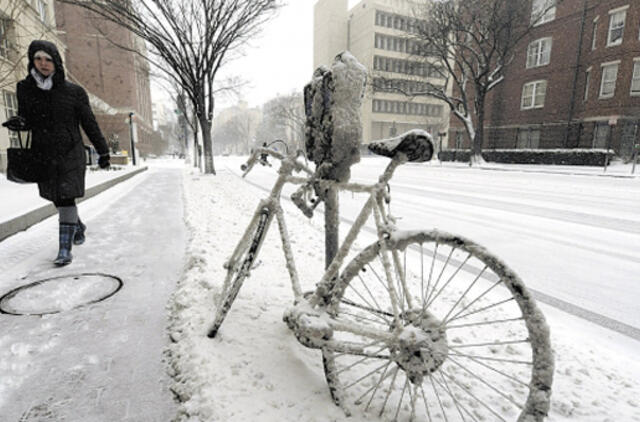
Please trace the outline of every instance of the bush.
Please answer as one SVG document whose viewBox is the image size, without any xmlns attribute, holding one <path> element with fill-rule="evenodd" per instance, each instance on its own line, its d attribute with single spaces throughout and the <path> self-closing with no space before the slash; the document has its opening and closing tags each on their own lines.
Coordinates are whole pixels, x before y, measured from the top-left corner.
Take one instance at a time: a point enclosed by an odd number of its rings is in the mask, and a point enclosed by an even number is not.
<svg viewBox="0 0 640 422">
<path fill-rule="evenodd" d="M 612 150 L 598 149 L 494 149 L 492 150 L 483 150 L 482 156 L 486 162 L 517 164 L 544 164 L 567 165 L 604 166 L 605 158 L 608 153 L 610 161 L 615 154 Z M 451 149 L 442 151 L 438 154 L 438 158 L 442 161 L 446 161 L 469 162 L 470 150 Z"/>
</svg>

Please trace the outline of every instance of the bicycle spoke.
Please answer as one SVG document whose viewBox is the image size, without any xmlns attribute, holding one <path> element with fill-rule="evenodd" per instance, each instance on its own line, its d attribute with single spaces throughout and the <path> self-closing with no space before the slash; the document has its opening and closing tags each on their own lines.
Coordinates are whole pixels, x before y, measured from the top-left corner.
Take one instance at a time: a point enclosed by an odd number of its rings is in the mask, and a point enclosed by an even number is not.
<svg viewBox="0 0 640 422">
<path fill-rule="evenodd" d="M 481 277 L 484 272 L 488 267 L 488 265 L 485 265 L 484 267 L 463 293 L 458 299 L 456 302 L 443 319 L 445 322 L 447 319 L 451 314 L 454 310 L 466 296 L 471 289 Z"/>
<path fill-rule="evenodd" d="M 397 376 L 398 373 L 400 369 L 399 367 L 396 367 L 394 373 L 392 380 L 391 379 L 391 384 L 388 390 L 383 403 L 380 411 L 379 416 L 382 416 L 383 413 L 389 398 L 393 390 Z"/>
<path fill-rule="evenodd" d="M 451 390 L 442 373 L 440 373 L 440 376 L 443 382 L 444 389 L 446 393 L 450 396 L 458 412 L 458 413 L 462 419 L 462 422 L 466 422 L 466 420 L 464 417 L 460 408 L 460 404 L 458 400 L 454 395 Z"/>
<path fill-rule="evenodd" d="M 474 311 L 464 315 L 450 318 L 445 324 L 444 320 L 442 325 L 446 326 L 446 323 L 460 319 L 462 319 L 475 314 L 486 311 L 486 310 L 494 308 L 494 307 L 502 305 L 511 301 L 515 301 L 516 300 L 512 297 L 509 298 L 504 300 L 487 306 Z"/>
<path fill-rule="evenodd" d="M 482 293 L 452 317 L 448 320 L 445 317 L 443 320 L 443 324 L 446 324 L 447 321 L 456 319 L 462 313 L 468 309 L 479 300 L 486 295 L 492 290 L 499 284 L 503 281 L 500 279 Z"/>
<path fill-rule="evenodd" d="M 365 310 L 374 309 L 375 307 L 370 303 L 353 287 L 351 283 L 349 283 L 348 286 L 361 300 L 370 308 L 361 307 L 359 308 Z M 382 316 L 382 312 L 376 312 L 370 311 L 370 313 L 381 319 L 386 325 L 390 324 L 390 321 L 389 321 Z M 379 304 L 378 307 L 379 309 Z"/>
<path fill-rule="evenodd" d="M 377 390 L 381 384 L 391 373 L 387 374 L 387 371 L 392 362 L 390 361 L 386 363 L 386 364 L 378 382 L 368 389 L 360 396 L 353 402 L 356 404 L 360 404 L 365 397 L 372 391 L 372 395 L 367 404 L 365 408 L 365 412 L 367 410 L 370 404 L 374 397 Z"/>
<path fill-rule="evenodd" d="M 468 390 L 462 386 L 457 382 L 453 376 L 449 375 L 446 371 L 442 370 L 441 373 L 445 375 L 457 386 L 464 392 L 471 397 L 497 417 L 502 421 L 507 422 L 505 419 L 486 403 L 479 399 Z"/>
<path fill-rule="evenodd" d="M 409 393 L 411 404 L 411 408 L 410 406 L 411 411 L 409 416 L 409 420 L 410 422 L 414 422 L 416 418 L 416 404 L 418 396 L 417 393 L 417 387 L 414 386 L 415 391 L 412 392 L 411 387 L 412 389 L 412 384 L 409 384 Z"/>
<path fill-rule="evenodd" d="M 369 372 L 355 381 L 343 388 L 346 390 L 352 387 L 377 372 L 381 369 L 387 365 L 387 363 L 386 363 Z"/>
<path fill-rule="evenodd" d="M 382 279 L 370 264 L 367 265 L 376 278 L 386 291 L 390 294 L 389 288 L 388 287 L 384 282 Z"/>
<path fill-rule="evenodd" d="M 383 323 L 382 323 L 378 320 L 377 320 L 348 312 L 344 311 L 341 311 L 341 314 L 345 316 L 349 316 L 356 320 L 363 320 L 370 321 L 374 323 L 384 325 L 388 325 L 388 322 L 383 319 Z M 371 312 L 373 315 L 377 315 L 375 313 Z M 363 308 L 358 308 L 361 309 L 365 309 Z"/>
<path fill-rule="evenodd" d="M 484 356 L 468 355 L 463 353 L 455 352 L 450 351 L 449 356 L 455 356 L 469 358 L 499 362 L 518 364 L 527 365 L 533 365 L 533 362 L 527 361 L 523 361 L 517 360 L 496 358 Z"/>
<path fill-rule="evenodd" d="M 376 383 L 375 388 L 370 398 L 365 407 L 365 412 L 369 408 L 375 396 L 375 394 L 380 386 L 384 380 L 393 375 L 395 377 L 399 368 L 395 367 L 395 371 L 391 371 L 387 374 L 381 377 L 377 384 Z M 388 368 L 385 368 L 385 373 L 387 369 Z M 388 363 L 391 364 L 391 362 Z"/>
<path fill-rule="evenodd" d="M 370 289 L 360 275 L 359 273 L 358 276 L 363 286 L 367 291 L 369 295 L 372 299 L 377 308 L 381 310 L 382 308 L 377 301 Z M 351 283 L 348 284 L 351 285 Z M 384 313 L 381 314 L 384 315 Z"/>
<path fill-rule="evenodd" d="M 421 395 L 425 406 L 426 413 L 428 420 L 428 422 L 433 422 L 429 409 L 428 401 L 427 401 L 424 389 L 421 384 L 420 389 L 421 391 Z"/>
<path fill-rule="evenodd" d="M 463 344 L 457 345 L 453 345 L 447 346 L 451 349 L 465 348 L 474 347 L 497 346 L 516 344 L 530 343 L 530 339 L 527 338 L 522 340 L 502 341 L 491 342 L 481 343 Z"/>
<path fill-rule="evenodd" d="M 465 411 L 465 412 L 474 422 L 478 422 L 477 418 L 467 409 L 461 401 L 456 399 L 453 394 L 451 389 L 442 374 L 440 374 L 441 377 L 445 386 L 445 389 L 452 398 L 457 409 L 464 422 L 465 419 L 461 412 L 461 409 Z M 436 383 L 437 381 L 439 386 L 440 384 L 436 379 Z"/>
<path fill-rule="evenodd" d="M 353 363 L 348 366 L 343 368 L 338 371 L 336 371 L 336 374 L 339 374 L 350 369 L 363 362 L 369 359 L 372 359 L 368 356 L 367 356 Z M 389 347 L 385 346 L 383 347 L 382 347 L 373 354 L 375 354 L 379 353 L 383 350 Z"/>
<path fill-rule="evenodd" d="M 502 375 L 512 381 L 518 383 L 523 386 L 527 388 L 530 388 L 529 384 L 528 384 L 517 378 L 489 365 L 478 360 L 474 358 L 467 356 L 467 358 L 475 363 L 484 367 L 501 375 Z M 454 361 L 450 354 L 449 359 L 453 361 Z"/>
<path fill-rule="evenodd" d="M 409 379 L 405 377 L 405 381 L 400 398 L 398 402 L 398 407 L 397 405 L 396 411 L 394 416 L 394 420 L 397 420 L 404 397 L 407 387 L 407 386 L 409 383 Z"/>
<path fill-rule="evenodd" d="M 496 387 L 486 381 L 481 377 L 463 365 L 459 363 L 453 359 L 449 359 L 454 363 L 486 386 L 488 387 L 520 409 L 524 408 L 523 406 L 515 401 L 505 393 L 501 391 Z"/>
<path fill-rule="evenodd" d="M 429 375 L 430 383 L 431 381 L 432 388 L 435 394 L 444 418 L 444 420 L 448 422 L 448 417 L 447 419 L 446 413 L 439 394 L 436 388 L 435 387 L 434 379 L 432 375 Z"/>
<path fill-rule="evenodd" d="M 493 320 L 474 323 L 461 324 L 449 325 L 445 325 L 447 330 L 459 328 L 466 328 L 478 326 L 507 323 L 519 321 L 524 321 L 524 318 L 520 317 L 516 317 L 518 318 L 513 318 Z"/>
<path fill-rule="evenodd" d="M 461 262 L 461 263 L 456 269 L 454 272 L 440 289 L 431 299 L 428 299 L 428 302 L 423 310 L 424 310 L 428 309 L 431 304 L 435 301 L 444 290 L 451 282 L 456 276 L 458 273 L 471 257 L 471 253 L 469 253 L 465 260 Z"/>
<path fill-rule="evenodd" d="M 435 281 L 433 286 L 429 292 L 429 284 L 427 287 L 427 297 L 423 309 L 427 308 L 426 304 L 429 303 L 431 296 L 436 289 L 440 282 L 441 278 L 444 273 L 445 269 L 446 269 L 451 258 L 456 249 L 452 247 L 448 255 L 436 280 Z M 432 271 L 435 265 L 435 261 L 437 256 L 435 252 L 432 261 Z M 430 278 L 431 280 L 431 273 Z M 437 253 L 437 248 L 436 251 Z"/>
</svg>

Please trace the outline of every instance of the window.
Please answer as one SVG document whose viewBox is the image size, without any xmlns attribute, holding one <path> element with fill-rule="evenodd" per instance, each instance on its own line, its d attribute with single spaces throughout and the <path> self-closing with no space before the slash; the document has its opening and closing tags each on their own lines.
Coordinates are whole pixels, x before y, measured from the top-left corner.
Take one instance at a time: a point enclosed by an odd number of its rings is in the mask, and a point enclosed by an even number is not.
<svg viewBox="0 0 640 422">
<path fill-rule="evenodd" d="M 555 19 L 556 9 L 556 0 L 533 0 L 531 18 L 531 22 L 534 26 L 543 24 L 547 22 L 551 21 Z"/>
<path fill-rule="evenodd" d="M 544 107 L 545 98 L 547 81 L 545 80 L 541 80 L 528 83 L 523 86 L 522 98 L 521 101 L 521 109 L 525 110 L 530 109 L 536 108 L 540 108 Z"/>
<path fill-rule="evenodd" d="M 598 20 L 596 19 L 595 18 L 593 24 L 592 43 L 592 50 L 595 50 L 597 45 L 597 38 Z"/>
<path fill-rule="evenodd" d="M 586 70 L 585 75 L 585 86 L 584 97 L 584 101 L 587 101 L 588 97 L 590 84 L 591 74 L 591 68 L 590 68 Z"/>
<path fill-rule="evenodd" d="M 634 64 L 632 76 L 631 89 L 631 95 L 634 96 L 640 96 L 640 58 L 636 58 L 635 60 L 634 58 Z"/>
<path fill-rule="evenodd" d="M 529 44 L 528 48 L 527 57 L 526 68 L 531 68 L 545 65 L 549 64 L 550 60 L 552 42 L 552 38 L 543 38 L 534 41 Z"/>
<path fill-rule="evenodd" d="M 622 43 L 625 24 L 626 16 L 626 9 L 622 10 L 610 11 L 610 19 L 608 35 L 607 46 L 616 46 Z"/>
<path fill-rule="evenodd" d="M 535 149 L 539 148 L 540 137 L 541 131 L 538 129 L 530 129 L 521 129 L 518 131 L 516 148 L 521 149 Z"/>
<path fill-rule="evenodd" d="M 461 131 L 457 131 L 455 134 L 455 148 L 458 149 L 462 149 L 464 146 L 464 133 Z"/>
<path fill-rule="evenodd" d="M 592 146 L 594 148 L 606 148 L 607 146 L 610 129 L 610 126 L 605 122 L 601 123 L 597 123 L 594 130 L 594 134 Z"/>
<path fill-rule="evenodd" d="M 3 91 L 3 96 L 5 111 L 5 116 L 7 120 L 13 116 L 17 115 L 18 107 L 17 97 L 14 93 L 4 90 Z M 14 131 L 8 131 L 9 135 L 9 139 L 12 147 L 19 147 L 19 142 L 18 133 Z"/>
<path fill-rule="evenodd" d="M 602 64 L 602 76 L 600 92 L 600 98 L 610 98 L 614 96 L 615 92 L 618 69 L 619 63 L 615 62 L 616 63 Z"/>
</svg>

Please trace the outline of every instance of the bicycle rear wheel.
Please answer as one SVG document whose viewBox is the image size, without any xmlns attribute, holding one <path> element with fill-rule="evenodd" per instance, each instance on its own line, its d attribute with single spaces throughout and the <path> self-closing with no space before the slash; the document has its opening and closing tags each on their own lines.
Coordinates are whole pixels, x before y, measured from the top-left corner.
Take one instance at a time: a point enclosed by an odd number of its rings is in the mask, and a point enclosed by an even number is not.
<svg viewBox="0 0 640 422">
<path fill-rule="evenodd" d="M 500 260 L 478 245 L 466 239 L 439 231 L 396 234 L 389 240 L 386 252 L 378 241 L 364 250 L 346 267 L 336 282 L 327 309 L 339 326 L 365 327 L 369 329 L 334 330 L 332 345 L 322 350 L 325 373 L 334 402 L 350 411 L 374 411 L 387 420 L 434 421 L 478 421 L 541 422 L 548 413 L 554 364 L 549 341 L 549 331 L 544 319 L 519 277 Z M 371 327 L 383 333 L 394 333 L 393 341 L 371 338 Z M 382 259 L 385 255 L 390 263 L 385 269 Z"/>
<path fill-rule="evenodd" d="M 255 261 L 271 220 L 272 213 L 269 208 L 264 208 L 256 220 L 255 218 L 246 230 L 241 243 L 236 248 L 233 255 L 225 265 L 227 268 L 227 274 L 221 292 L 220 292 L 214 321 L 207 334 L 209 338 L 214 338 L 238 294 L 243 283 L 249 276 L 253 265 Z"/>
</svg>

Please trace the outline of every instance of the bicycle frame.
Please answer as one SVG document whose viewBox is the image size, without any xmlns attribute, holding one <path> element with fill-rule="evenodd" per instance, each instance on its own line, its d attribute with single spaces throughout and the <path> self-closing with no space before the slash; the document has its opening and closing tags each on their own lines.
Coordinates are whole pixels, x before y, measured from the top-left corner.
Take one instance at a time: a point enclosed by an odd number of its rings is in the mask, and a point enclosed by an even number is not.
<svg viewBox="0 0 640 422">
<path fill-rule="evenodd" d="M 287 313 L 294 318 L 297 314 L 302 313 L 310 317 L 319 316 L 320 312 L 308 312 L 316 306 L 326 307 L 335 282 L 335 278 L 358 234 L 368 219 L 373 213 L 379 239 L 388 239 L 395 230 L 392 217 L 385 208 L 384 203 L 387 198 L 386 187 L 397 167 L 407 161 L 403 154 L 393 158 L 375 184 L 369 185 L 354 183 L 340 183 L 332 181 L 312 179 L 313 171 L 297 160 L 295 154 L 287 156 L 266 148 L 257 148 L 249 160 L 243 177 L 250 171 L 260 154 L 268 154 L 281 161 L 278 177 L 267 198 L 261 200 L 248 227 L 252 227 L 266 215 L 265 231 L 275 215 L 278 224 L 280 236 L 290 278 L 294 297 L 294 309 L 290 309 Z M 333 187 L 340 191 L 369 194 L 368 198 L 337 252 L 335 257 L 319 282 L 313 296 L 307 299 L 302 291 L 282 207 L 279 200 L 285 184 L 303 185 L 310 182 L 317 183 L 324 188 Z M 397 302 L 398 295 L 394 283 L 388 283 L 393 299 L 392 304 L 396 329 L 392 332 L 369 329 L 364 326 L 346 325 L 328 319 L 328 329 L 363 334 L 377 340 L 388 341 L 394 338 L 403 328 L 399 320 L 400 311 Z M 317 348 L 328 347 L 335 351 L 355 351 L 347 344 L 339 344 L 330 340 L 321 340 L 323 336 L 319 333 L 313 340 L 306 335 L 304 344 L 309 347 Z M 391 281 L 391 259 L 397 270 L 402 274 L 399 255 L 395 252 L 389 258 L 384 241 L 381 250 L 387 279 Z M 250 241 L 251 231 L 247 230 L 227 264 L 231 266 L 237 262 L 238 252 L 243 244 Z M 310 177 L 291 176 L 294 170 L 306 172 Z M 225 280 L 225 285 L 231 280 Z M 310 307 L 301 304 L 311 305 Z"/>
</svg>

